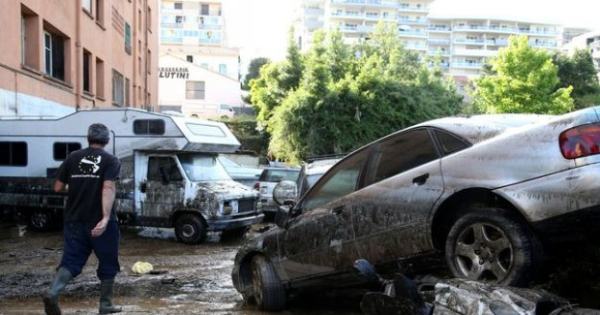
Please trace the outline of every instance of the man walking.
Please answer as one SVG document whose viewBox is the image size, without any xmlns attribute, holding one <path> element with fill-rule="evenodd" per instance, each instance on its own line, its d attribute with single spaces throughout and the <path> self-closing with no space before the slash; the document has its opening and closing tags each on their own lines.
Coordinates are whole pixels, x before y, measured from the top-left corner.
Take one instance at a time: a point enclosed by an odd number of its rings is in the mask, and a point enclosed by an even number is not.
<svg viewBox="0 0 600 315">
<path fill-rule="evenodd" d="M 120 164 L 118 159 L 107 152 L 103 149 L 110 139 L 109 129 L 104 124 L 93 124 L 89 127 L 87 136 L 89 147 L 72 153 L 67 158 L 60 166 L 54 188 L 56 192 L 63 191 L 68 184 L 68 198 L 67 207 L 64 213 L 64 250 L 62 259 L 56 275 L 49 290 L 43 298 L 46 314 L 62 314 L 58 302 L 59 295 L 73 278 L 80 274 L 90 254 L 93 250 L 99 261 L 97 276 L 101 280 L 99 314 L 118 313 L 121 309 L 112 305 L 112 296 L 114 279 L 120 268 L 118 258 L 118 249 L 120 235 L 113 206 L 116 194 L 115 181 L 119 178 Z"/>
</svg>

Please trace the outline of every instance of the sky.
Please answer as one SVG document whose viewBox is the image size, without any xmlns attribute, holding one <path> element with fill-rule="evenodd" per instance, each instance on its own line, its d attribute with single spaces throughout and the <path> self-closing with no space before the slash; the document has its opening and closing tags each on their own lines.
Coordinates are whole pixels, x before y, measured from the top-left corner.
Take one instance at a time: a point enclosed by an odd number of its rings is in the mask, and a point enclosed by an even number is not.
<svg viewBox="0 0 600 315">
<path fill-rule="evenodd" d="M 248 62 L 253 58 L 264 56 L 276 61 L 284 58 L 286 49 L 288 32 L 293 23 L 299 8 L 299 0 L 222 0 L 227 33 L 226 42 L 231 46 L 240 48 L 240 53 L 242 61 L 242 72 L 245 73 Z M 555 23 L 559 23 L 565 26 L 584 27 L 600 31 L 600 0 L 451 0 L 435 0 L 431 6 L 430 16 L 483 16 L 493 18 L 505 17 L 511 19 L 530 20 Z"/>
</svg>

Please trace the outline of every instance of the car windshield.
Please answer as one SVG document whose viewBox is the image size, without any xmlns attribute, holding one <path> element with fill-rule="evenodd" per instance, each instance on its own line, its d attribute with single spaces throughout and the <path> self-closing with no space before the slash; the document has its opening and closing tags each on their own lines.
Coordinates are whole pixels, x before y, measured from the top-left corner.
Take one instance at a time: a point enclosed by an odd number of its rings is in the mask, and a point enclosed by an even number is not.
<svg viewBox="0 0 600 315">
<path fill-rule="evenodd" d="M 192 181 L 208 181 L 231 180 L 231 178 L 218 160 L 217 156 L 196 154 L 180 154 L 179 159 L 188 178 Z"/>
<path fill-rule="evenodd" d="M 295 181 L 298 179 L 299 170 L 281 169 L 267 169 L 262 172 L 259 181 L 268 182 L 279 182 L 284 180 Z"/>
</svg>

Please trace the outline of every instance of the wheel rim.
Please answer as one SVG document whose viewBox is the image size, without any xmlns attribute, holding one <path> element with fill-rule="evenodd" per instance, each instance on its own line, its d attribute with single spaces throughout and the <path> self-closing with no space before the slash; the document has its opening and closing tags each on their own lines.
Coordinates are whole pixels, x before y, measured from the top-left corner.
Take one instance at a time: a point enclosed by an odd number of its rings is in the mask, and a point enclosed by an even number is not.
<svg viewBox="0 0 600 315">
<path fill-rule="evenodd" d="M 493 224 L 487 223 L 477 223 L 469 226 L 460 233 L 455 243 L 454 250 L 454 261 L 457 268 L 463 277 L 473 280 L 493 282 L 499 282 L 506 278 L 514 264 L 514 254 L 512 245 L 509 239 L 501 228 Z"/>
<path fill-rule="evenodd" d="M 196 230 L 194 226 L 191 224 L 183 224 L 182 227 L 182 236 L 186 238 L 190 238 L 193 236 L 194 236 Z"/>
<path fill-rule="evenodd" d="M 31 222 L 34 227 L 39 228 L 44 228 L 48 223 L 48 216 L 40 211 L 35 211 L 31 216 Z"/>
<path fill-rule="evenodd" d="M 262 286 L 261 282 L 260 271 L 257 269 L 260 267 L 255 265 L 252 269 L 252 282 L 254 297 L 256 304 L 260 306 L 262 305 Z"/>
</svg>

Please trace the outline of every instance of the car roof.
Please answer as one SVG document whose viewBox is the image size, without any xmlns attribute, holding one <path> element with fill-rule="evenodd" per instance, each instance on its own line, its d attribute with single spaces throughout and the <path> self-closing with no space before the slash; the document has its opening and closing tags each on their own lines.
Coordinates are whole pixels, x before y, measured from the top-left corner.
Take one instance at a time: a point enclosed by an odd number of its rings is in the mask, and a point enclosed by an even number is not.
<svg viewBox="0 0 600 315">
<path fill-rule="evenodd" d="M 432 120 L 422 123 L 411 128 L 426 126 L 440 128 L 451 132 L 464 138 L 472 143 L 477 143 L 494 137 L 508 130 L 521 127 L 528 125 L 547 122 L 557 117 L 553 115 L 519 114 L 491 114 L 489 115 L 477 115 L 465 117 L 449 117 Z"/>
</svg>

